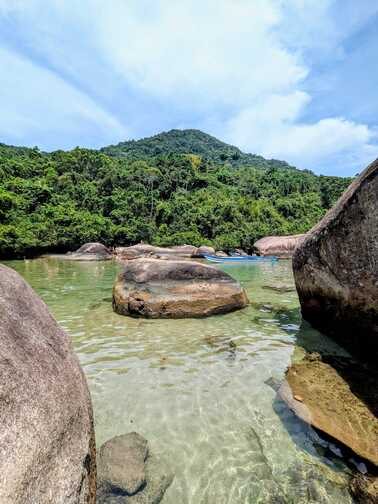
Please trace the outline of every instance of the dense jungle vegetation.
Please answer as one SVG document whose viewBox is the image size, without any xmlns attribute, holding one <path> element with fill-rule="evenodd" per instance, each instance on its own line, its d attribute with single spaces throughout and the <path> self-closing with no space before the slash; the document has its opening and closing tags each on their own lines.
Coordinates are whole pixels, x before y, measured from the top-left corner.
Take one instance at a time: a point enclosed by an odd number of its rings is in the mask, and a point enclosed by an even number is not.
<svg viewBox="0 0 378 504">
<path fill-rule="evenodd" d="M 194 245 L 211 244 L 220 249 L 228 250 L 238 247 L 251 251 L 255 239 L 272 234 L 287 234 L 304 232 L 317 222 L 350 183 L 350 179 L 315 175 L 308 171 L 297 170 L 283 162 L 271 160 L 248 154 L 195 130 L 174 131 L 135 142 L 126 142 L 97 151 L 78 148 L 68 152 L 60 151 L 44 153 L 35 148 L 14 147 L 0 144 L 0 253 L 2 257 L 30 256 L 44 252 L 74 250 L 87 241 L 100 241 L 110 246 L 131 244 L 141 241 L 162 245 L 189 243 Z"/>
</svg>

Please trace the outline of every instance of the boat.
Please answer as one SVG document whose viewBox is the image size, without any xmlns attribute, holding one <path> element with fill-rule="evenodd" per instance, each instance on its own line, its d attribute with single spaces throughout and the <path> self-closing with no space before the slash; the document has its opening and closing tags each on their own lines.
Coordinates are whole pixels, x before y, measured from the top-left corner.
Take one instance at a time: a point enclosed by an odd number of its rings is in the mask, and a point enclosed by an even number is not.
<svg viewBox="0 0 378 504">
<path fill-rule="evenodd" d="M 270 261 L 274 261 L 272 262 L 278 261 L 278 257 L 274 256 L 230 256 L 227 257 L 211 255 L 204 255 L 205 259 L 211 262 L 220 263 L 236 263 L 255 262 Z"/>
</svg>

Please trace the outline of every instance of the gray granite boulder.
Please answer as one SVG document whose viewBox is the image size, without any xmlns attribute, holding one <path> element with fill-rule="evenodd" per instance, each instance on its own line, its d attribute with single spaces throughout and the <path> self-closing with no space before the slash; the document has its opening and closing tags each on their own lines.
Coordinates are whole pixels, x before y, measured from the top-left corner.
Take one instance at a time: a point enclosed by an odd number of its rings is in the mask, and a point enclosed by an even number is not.
<svg viewBox="0 0 378 504">
<path fill-rule="evenodd" d="M 164 261 L 156 259 L 138 259 L 127 262 L 124 270 L 118 277 L 113 289 L 113 310 L 122 315 L 142 316 L 148 318 L 172 318 L 201 317 L 228 312 L 245 307 L 249 303 L 244 290 L 237 281 L 221 270 L 213 266 L 193 261 L 174 260 Z"/>
<path fill-rule="evenodd" d="M 162 499 L 174 476 L 164 461 L 149 451 L 147 440 L 135 432 L 112 438 L 101 446 L 98 455 L 98 481 L 97 504 L 158 504 Z"/>
<path fill-rule="evenodd" d="M 95 503 L 96 477 L 95 444 L 91 401 L 86 382 L 78 360 L 72 350 L 69 337 L 57 324 L 44 303 L 24 280 L 13 270 L 0 265 L 0 364 L 1 371 L 0 392 L 0 504 L 49 504 L 53 503 L 76 504 L 91 504 Z"/>
<path fill-rule="evenodd" d="M 293 269 L 303 317 L 315 327 L 335 339 L 350 350 L 358 353 L 373 361 L 378 358 L 378 160 L 376 160 L 352 183 L 335 205 L 326 215 L 307 235 L 305 239 L 296 249 L 293 259 Z"/>
</svg>

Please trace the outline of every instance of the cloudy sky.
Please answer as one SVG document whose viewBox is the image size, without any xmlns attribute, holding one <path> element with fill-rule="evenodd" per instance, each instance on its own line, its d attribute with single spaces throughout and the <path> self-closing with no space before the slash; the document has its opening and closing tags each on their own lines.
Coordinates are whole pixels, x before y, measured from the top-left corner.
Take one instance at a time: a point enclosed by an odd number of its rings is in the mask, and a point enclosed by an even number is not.
<svg viewBox="0 0 378 504">
<path fill-rule="evenodd" d="M 378 156 L 378 2 L 374 0 L 35 0 L 0 0 L 0 141 L 18 145 L 38 146 L 46 150 L 79 146 L 98 147 L 127 139 L 143 137 L 173 128 L 198 128 L 247 151 L 289 161 L 299 167 L 326 174 L 353 175 Z"/>
</svg>

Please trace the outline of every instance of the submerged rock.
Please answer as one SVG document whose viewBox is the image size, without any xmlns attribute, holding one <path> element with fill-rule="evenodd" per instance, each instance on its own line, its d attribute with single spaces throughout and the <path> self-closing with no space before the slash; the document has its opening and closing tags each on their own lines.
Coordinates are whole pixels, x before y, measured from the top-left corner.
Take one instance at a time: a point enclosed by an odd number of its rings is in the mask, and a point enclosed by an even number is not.
<svg viewBox="0 0 378 504">
<path fill-rule="evenodd" d="M 124 272 L 119 275 L 113 289 L 113 308 L 118 314 L 140 316 L 151 318 L 172 318 L 201 317 L 228 312 L 245 307 L 248 301 L 245 291 L 235 280 L 226 273 L 213 266 L 193 261 L 181 261 L 177 260 L 161 261 L 154 259 L 138 259 L 127 263 Z"/>
<path fill-rule="evenodd" d="M 372 477 L 360 475 L 356 475 L 352 480 L 350 484 L 350 490 L 353 496 L 359 504 L 378 504 L 378 477 Z"/>
<path fill-rule="evenodd" d="M 376 362 L 378 355 L 378 160 L 376 160 L 352 183 L 336 204 L 326 215 L 309 233 L 301 245 L 297 247 L 293 260 L 294 275 L 303 317 L 315 327 L 335 339 L 350 350 L 363 355 L 368 359 Z"/>
<path fill-rule="evenodd" d="M 280 258 L 291 258 L 297 245 L 299 245 L 305 238 L 306 234 L 297 234 L 299 235 L 281 236 L 271 236 L 265 237 L 260 239 L 254 243 L 254 248 L 259 255 L 264 256 L 276 256 Z"/>
<path fill-rule="evenodd" d="M 84 376 L 67 335 L 57 324 L 44 303 L 15 271 L 0 265 L 0 354 L 1 372 L 0 395 L 0 504 L 55 503 L 80 504 L 95 503 L 96 482 L 95 447 L 91 401 Z"/>
<path fill-rule="evenodd" d="M 98 454 L 98 481 L 97 504 L 158 504 L 162 499 L 165 492 L 172 482 L 173 475 L 166 465 L 164 461 L 149 452 L 148 443 L 141 435 L 134 432 L 112 438 L 102 445 Z"/>
<path fill-rule="evenodd" d="M 104 245 L 100 243 L 94 242 L 92 243 L 87 243 L 83 245 L 77 250 L 71 254 L 67 254 L 66 257 L 73 260 L 108 260 L 112 258 L 112 252 Z"/>
<path fill-rule="evenodd" d="M 286 373 L 286 380 L 279 390 L 279 395 L 301 419 L 340 442 L 359 456 L 378 467 L 378 420 L 377 416 L 378 398 L 378 379 L 362 370 L 360 365 L 349 360 L 338 358 L 334 360 L 333 365 L 319 360 L 319 356 L 312 354 L 309 359 L 304 360 L 291 366 Z"/>
</svg>

